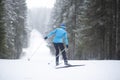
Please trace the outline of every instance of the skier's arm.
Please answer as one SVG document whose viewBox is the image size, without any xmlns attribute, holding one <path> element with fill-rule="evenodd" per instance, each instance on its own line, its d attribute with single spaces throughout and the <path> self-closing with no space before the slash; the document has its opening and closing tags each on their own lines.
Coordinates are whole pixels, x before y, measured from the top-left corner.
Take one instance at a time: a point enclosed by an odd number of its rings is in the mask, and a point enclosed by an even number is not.
<svg viewBox="0 0 120 80">
<path fill-rule="evenodd" d="M 68 37 L 66 32 L 64 38 L 66 46 L 68 49 Z"/>
<path fill-rule="evenodd" d="M 46 36 L 48 38 L 52 36 L 54 34 L 55 34 L 57 29 L 56 29 L 52 31 Z"/>
</svg>

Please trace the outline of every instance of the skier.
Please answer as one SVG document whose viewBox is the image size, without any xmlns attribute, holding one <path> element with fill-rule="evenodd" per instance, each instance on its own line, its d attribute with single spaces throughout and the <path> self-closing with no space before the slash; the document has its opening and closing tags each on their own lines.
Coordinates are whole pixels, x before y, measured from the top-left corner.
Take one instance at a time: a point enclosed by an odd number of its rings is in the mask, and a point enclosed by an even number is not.
<svg viewBox="0 0 120 80">
<path fill-rule="evenodd" d="M 64 41 L 66 46 L 68 49 L 68 40 L 66 28 L 65 24 L 61 24 L 60 27 L 61 28 L 56 28 L 56 29 L 52 31 L 44 38 L 45 40 L 54 35 L 53 43 L 56 51 L 56 66 L 60 65 L 59 64 L 59 48 L 62 52 L 62 56 L 64 60 L 64 64 L 67 65 L 71 65 L 69 64 L 68 63 L 65 50 L 64 43 Z"/>
</svg>

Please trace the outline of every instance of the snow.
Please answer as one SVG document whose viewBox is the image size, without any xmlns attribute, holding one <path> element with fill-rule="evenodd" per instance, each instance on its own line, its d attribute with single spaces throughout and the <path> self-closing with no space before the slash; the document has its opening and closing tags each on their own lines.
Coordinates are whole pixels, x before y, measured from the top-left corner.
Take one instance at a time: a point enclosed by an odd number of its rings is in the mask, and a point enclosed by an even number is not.
<svg viewBox="0 0 120 80">
<path fill-rule="evenodd" d="M 47 44 L 39 33 L 35 30 L 34 29 L 31 33 L 30 42 L 30 46 L 26 49 L 24 49 L 24 52 L 26 52 L 26 55 L 20 59 L 18 60 L 7 60 L 1 59 L 0 62 L 0 80 L 120 80 L 120 75 L 119 77 L 120 72 L 119 67 L 120 69 L 120 61 L 114 60 L 78 60 L 69 60 L 69 63 L 73 65 L 79 65 L 79 66 L 64 68 L 60 68 L 56 69 L 54 65 L 54 57 L 50 55 L 50 51 L 48 47 L 46 46 Z M 30 58 L 30 61 L 26 60 L 29 58 Z M 48 66 L 48 61 L 49 63 L 51 60 L 51 62 Z M 31 58 L 31 56 L 34 52 L 34 54 Z M 62 63 L 61 65 L 63 65 Z"/>
<path fill-rule="evenodd" d="M 42 7 L 53 8 L 55 1 L 56 0 L 26 0 L 27 6 L 29 8 L 37 8 L 35 7 L 39 8 Z"/>
<path fill-rule="evenodd" d="M 38 31 L 34 30 L 31 32 L 30 41 L 30 45 L 27 49 L 23 49 L 23 53 L 24 51 L 26 53 L 25 57 L 22 57 L 22 59 L 26 59 L 30 58 L 32 60 L 47 60 L 47 62 L 50 57 L 51 56 L 49 48 L 47 46 L 46 40 L 45 42 L 43 38 L 41 34 L 40 36 L 40 33 Z"/>
</svg>

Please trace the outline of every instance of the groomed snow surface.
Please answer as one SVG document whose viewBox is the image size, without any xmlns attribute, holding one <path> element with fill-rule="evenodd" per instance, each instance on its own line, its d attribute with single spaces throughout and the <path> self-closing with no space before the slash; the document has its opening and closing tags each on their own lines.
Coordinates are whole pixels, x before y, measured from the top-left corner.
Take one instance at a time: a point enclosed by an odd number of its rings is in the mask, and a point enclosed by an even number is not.
<svg viewBox="0 0 120 80">
<path fill-rule="evenodd" d="M 54 62 L 54 57 L 50 55 L 50 51 L 48 47 L 46 46 L 47 44 L 39 33 L 35 30 L 34 29 L 31 33 L 30 41 L 30 45 L 27 49 L 23 49 L 24 53 L 26 53 L 21 59 L 17 60 L 5 60 L 1 59 L 0 62 L 0 80 L 120 80 L 120 61 L 114 61 L 116 60 L 111 61 L 101 60 L 84 60 L 86 61 L 80 60 L 69 60 L 69 63 L 75 66 L 72 67 L 64 68 L 63 62 L 61 59 L 62 64 L 56 69 Z M 28 58 L 30 58 L 30 61 L 28 61 Z M 48 64 L 49 63 L 51 64 Z"/>
</svg>

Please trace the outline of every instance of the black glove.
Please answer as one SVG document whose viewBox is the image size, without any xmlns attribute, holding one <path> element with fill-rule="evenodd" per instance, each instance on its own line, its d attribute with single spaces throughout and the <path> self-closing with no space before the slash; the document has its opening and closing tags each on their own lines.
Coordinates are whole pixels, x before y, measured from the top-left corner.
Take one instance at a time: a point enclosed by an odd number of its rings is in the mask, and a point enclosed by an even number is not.
<svg viewBox="0 0 120 80">
<path fill-rule="evenodd" d="M 45 41 L 48 37 L 46 37 L 48 36 L 44 37 Z"/>
<path fill-rule="evenodd" d="M 68 45 L 66 45 L 66 48 L 68 48 Z"/>
</svg>

